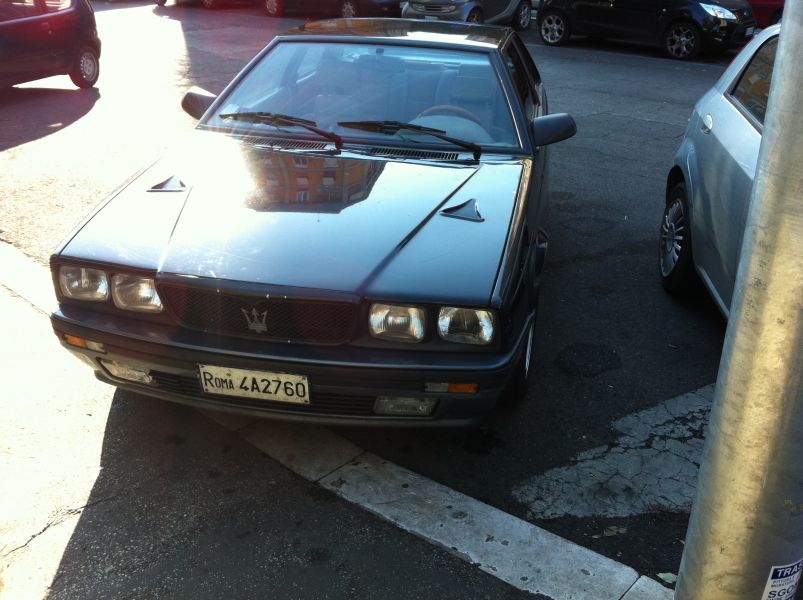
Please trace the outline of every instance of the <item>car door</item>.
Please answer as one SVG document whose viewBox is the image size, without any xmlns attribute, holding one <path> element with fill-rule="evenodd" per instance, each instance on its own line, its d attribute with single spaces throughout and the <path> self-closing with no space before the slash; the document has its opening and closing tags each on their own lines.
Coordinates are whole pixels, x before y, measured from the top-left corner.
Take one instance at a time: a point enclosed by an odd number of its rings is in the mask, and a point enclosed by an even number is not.
<svg viewBox="0 0 803 600">
<path fill-rule="evenodd" d="M 625 39 L 649 42 L 655 42 L 658 35 L 659 21 L 664 0 L 610 0 L 610 10 L 607 15 L 608 26 L 615 36 Z"/>
<path fill-rule="evenodd" d="M 49 64 L 52 72 L 66 73 L 78 53 L 80 44 L 76 10 L 74 6 L 74 0 L 43 0 L 43 7 L 46 15 L 42 17 L 48 23 L 50 40 L 49 47 Z"/>
<path fill-rule="evenodd" d="M 514 3 L 517 7 L 519 0 L 481 0 L 484 20 L 489 23 L 497 22 L 509 9 L 511 15 L 516 6 L 511 7 Z"/>
<path fill-rule="evenodd" d="M 49 24 L 41 18 L 43 11 L 37 0 L 0 0 L 0 61 L 0 82 L 12 84 L 34 79 L 47 65 L 48 53 L 47 42 L 49 35 Z"/>
<path fill-rule="evenodd" d="M 613 17 L 614 11 L 614 0 L 577 0 L 573 1 L 574 17 L 572 21 L 574 32 L 584 34 L 605 37 L 611 37 L 616 35 L 616 30 L 611 26 L 616 22 Z"/>
<path fill-rule="evenodd" d="M 700 129 L 695 135 L 701 181 L 695 196 L 693 214 L 695 249 L 695 260 L 713 285 L 725 307 L 730 307 L 756 167 L 778 39 L 776 35 L 758 49 L 745 68 L 724 94 L 716 93 L 704 104 L 699 107 L 699 114 L 695 116 Z M 698 251 L 697 239 L 702 241 Z"/>
</svg>

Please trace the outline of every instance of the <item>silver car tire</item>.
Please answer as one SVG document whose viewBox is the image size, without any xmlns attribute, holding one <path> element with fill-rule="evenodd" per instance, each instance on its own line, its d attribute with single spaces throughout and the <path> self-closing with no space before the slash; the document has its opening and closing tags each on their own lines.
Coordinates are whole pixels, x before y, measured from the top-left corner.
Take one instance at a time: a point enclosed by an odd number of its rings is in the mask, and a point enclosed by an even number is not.
<svg viewBox="0 0 803 600">
<path fill-rule="evenodd" d="M 547 45 L 554 46 L 564 45 L 568 43 L 571 35 L 571 26 L 569 21 L 565 14 L 559 11 L 553 10 L 549 10 L 539 17 L 539 33 L 543 42 Z"/>
<path fill-rule="evenodd" d="M 529 0 L 522 0 L 514 13 L 514 17 L 512 23 L 514 30 L 521 31 L 528 29 L 531 23 L 532 17 L 532 7 Z"/>
<path fill-rule="evenodd" d="M 466 18 L 466 22 L 470 23 L 481 24 L 484 22 L 482 11 L 478 8 L 473 8 L 469 13 Z"/>
<path fill-rule="evenodd" d="M 265 13 L 270 17 L 278 18 L 284 16 L 284 0 L 264 0 L 264 5 Z"/>
<path fill-rule="evenodd" d="M 354 18 L 358 17 L 358 11 L 357 4 L 355 0 L 343 0 L 340 5 L 340 13 L 342 18 Z"/>
<path fill-rule="evenodd" d="M 684 60 L 689 60 L 694 58 L 699 54 L 702 44 L 702 36 L 700 31 L 696 25 L 687 21 L 679 21 L 669 25 L 665 31 L 663 37 L 663 48 L 666 55 L 673 59 Z"/>
<path fill-rule="evenodd" d="M 69 77 L 76 86 L 80 88 L 85 89 L 93 87 L 98 80 L 100 69 L 98 53 L 93 49 L 89 47 L 83 47 L 77 55 L 72 69 L 69 73 Z"/>
<path fill-rule="evenodd" d="M 675 185 L 668 195 L 661 222 L 659 237 L 659 272 L 661 276 L 663 286 L 670 294 L 679 294 L 690 290 L 696 282 L 696 276 L 693 265 L 692 250 L 691 228 L 689 214 L 689 208 L 685 184 L 681 182 Z"/>
</svg>

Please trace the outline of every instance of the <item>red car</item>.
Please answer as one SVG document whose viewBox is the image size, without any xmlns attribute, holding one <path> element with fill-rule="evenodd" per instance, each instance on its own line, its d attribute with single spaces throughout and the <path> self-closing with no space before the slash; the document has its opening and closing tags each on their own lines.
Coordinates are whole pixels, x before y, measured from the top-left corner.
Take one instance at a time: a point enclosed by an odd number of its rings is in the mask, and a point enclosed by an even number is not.
<svg viewBox="0 0 803 600">
<path fill-rule="evenodd" d="M 762 28 L 776 23 L 781 20 L 784 4 L 784 0 L 748 0 L 753 10 L 757 22 L 757 26 Z"/>
</svg>

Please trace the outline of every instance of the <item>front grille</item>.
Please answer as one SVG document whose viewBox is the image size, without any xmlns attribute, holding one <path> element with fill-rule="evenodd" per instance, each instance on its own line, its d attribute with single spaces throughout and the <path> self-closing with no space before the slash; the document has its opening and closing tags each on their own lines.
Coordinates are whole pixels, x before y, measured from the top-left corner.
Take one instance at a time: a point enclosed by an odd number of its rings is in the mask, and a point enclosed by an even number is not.
<svg viewBox="0 0 803 600">
<path fill-rule="evenodd" d="M 317 393 L 312 389 L 310 393 L 310 404 L 297 404 L 203 393 L 197 378 L 187 377 L 152 370 L 150 374 L 158 388 L 173 394 L 192 396 L 207 396 L 222 400 L 234 406 L 275 410 L 299 413 L 312 413 L 332 415 L 355 416 L 368 416 L 373 414 L 374 397 Z"/>
<path fill-rule="evenodd" d="M 453 11 L 454 7 L 451 5 L 416 4 L 412 6 L 417 12 L 436 13 L 448 13 Z"/>
<path fill-rule="evenodd" d="M 357 304 L 348 303 L 279 297 L 249 296 L 219 290 L 198 288 L 162 283 L 158 287 L 159 294 L 168 312 L 183 325 L 188 328 L 221 335 L 306 344 L 337 344 L 346 342 L 352 336 L 357 310 Z"/>
</svg>

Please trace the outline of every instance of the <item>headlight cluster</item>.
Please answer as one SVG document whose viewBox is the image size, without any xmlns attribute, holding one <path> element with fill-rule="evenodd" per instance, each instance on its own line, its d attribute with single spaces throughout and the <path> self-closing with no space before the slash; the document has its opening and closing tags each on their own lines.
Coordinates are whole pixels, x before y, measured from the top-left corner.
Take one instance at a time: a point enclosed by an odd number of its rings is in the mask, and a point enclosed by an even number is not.
<svg viewBox="0 0 803 600">
<path fill-rule="evenodd" d="M 58 279 L 60 288 L 65 297 L 73 299 L 91 301 L 107 301 L 110 294 L 116 307 L 125 310 L 140 312 L 157 313 L 162 311 L 163 307 L 152 278 L 123 274 L 116 274 L 111 277 L 111 286 L 108 274 L 103 270 L 85 267 L 69 266 L 60 266 Z"/>
<path fill-rule="evenodd" d="M 369 325 L 371 335 L 378 338 L 406 342 L 419 342 L 424 339 L 426 327 L 426 314 L 424 308 L 376 303 L 370 306 Z M 438 314 L 437 325 L 438 335 L 444 340 L 458 343 L 478 345 L 489 345 L 493 339 L 495 327 L 494 313 L 488 310 L 451 307 L 441 307 Z"/>
<path fill-rule="evenodd" d="M 702 3 L 700 3 L 700 7 L 704 9 L 709 14 L 720 19 L 727 20 L 736 20 L 736 15 L 724 7 L 717 5 Z"/>
</svg>

